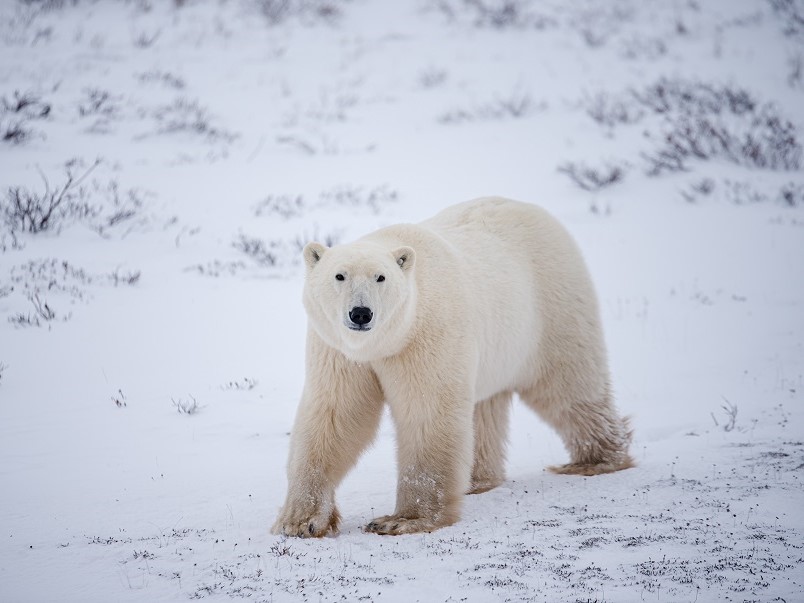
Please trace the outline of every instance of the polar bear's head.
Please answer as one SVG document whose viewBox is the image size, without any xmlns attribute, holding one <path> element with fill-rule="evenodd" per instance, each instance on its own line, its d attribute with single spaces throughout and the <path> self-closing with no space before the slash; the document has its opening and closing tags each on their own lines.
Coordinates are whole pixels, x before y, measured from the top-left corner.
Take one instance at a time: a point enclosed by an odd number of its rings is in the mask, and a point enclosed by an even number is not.
<svg viewBox="0 0 804 603">
<path fill-rule="evenodd" d="M 415 253 L 413 249 L 405 246 L 389 249 L 379 244 L 362 241 L 355 243 L 328 248 L 318 243 L 308 243 L 303 251 L 307 272 L 304 294 L 304 303 L 311 325 L 326 343 L 356 361 L 368 361 L 394 354 L 404 345 L 412 324 L 415 310 L 416 292 L 414 275 Z"/>
</svg>

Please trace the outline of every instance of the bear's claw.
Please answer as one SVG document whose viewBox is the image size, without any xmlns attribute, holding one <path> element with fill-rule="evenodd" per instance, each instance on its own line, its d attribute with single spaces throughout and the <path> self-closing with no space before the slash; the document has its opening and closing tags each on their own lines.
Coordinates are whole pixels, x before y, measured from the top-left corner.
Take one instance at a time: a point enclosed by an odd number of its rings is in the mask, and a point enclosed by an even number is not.
<svg viewBox="0 0 804 603">
<path fill-rule="evenodd" d="M 412 518 L 396 516 L 385 516 L 373 520 L 365 526 L 364 531 L 381 535 L 396 535 L 409 534 L 423 532 L 431 532 L 440 526 L 431 520 L 423 518 Z"/>
</svg>

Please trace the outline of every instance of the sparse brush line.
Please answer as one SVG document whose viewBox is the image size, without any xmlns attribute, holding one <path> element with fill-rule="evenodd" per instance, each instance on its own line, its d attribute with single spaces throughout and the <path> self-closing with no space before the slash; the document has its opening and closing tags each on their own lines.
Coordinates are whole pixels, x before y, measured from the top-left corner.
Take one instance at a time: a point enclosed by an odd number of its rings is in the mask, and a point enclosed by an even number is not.
<svg viewBox="0 0 804 603">
<path fill-rule="evenodd" d="M 55 320 L 66 321 L 72 317 L 72 313 L 59 313 L 51 300 L 64 301 L 72 305 L 77 301 L 87 302 L 92 298 L 90 291 L 92 285 L 135 286 L 141 276 L 139 271 L 123 271 L 120 267 L 109 273 L 91 273 L 66 261 L 56 258 L 48 258 L 26 262 L 12 267 L 10 271 L 10 286 L 0 288 L 0 297 L 23 297 L 32 309 L 27 312 L 17 312 L 7 317 L 10 323 L 18 327 L 39 327 L 52 324 Z"/>
<path fill-rule="evenodd" d="M 61 186 L 55 189 L 51 189 L 51 185 L 46 176 L 37 165 L 37 169 L 43 181 L 45 189 L 42 194 L 34 193 L 23 187 L 11 187 L 7 189 L 5 202 L 0 205 L 3 212 L 3 218 L 11 230 L 20 230 L 35 234 L 49 230 L 53 227 L 59 210 L 63 210 L 67 202 L 71 199 L 73 192 L 92 172 L 100 163 L 99 158 L 80 176 L 76 178 L 72 171 L 68 169 L 66 182 Z"/>
<path fill-rule="evenodd" d="M 747 89 L 732 85 L 720 85 L 688 79 L 663 77 L 642 89 L 632 89 L 625 94 L 610 96 L 603 93 L 588 98 L 584 103 L 587 113 L 594 121 L 608 128 L 640 122 L 650 115 L 663 118 L 656 133 L 648 131 L 647 135 L 655 141 L 653 149 L 641 152 L 647 175 L 654 176 L 687 170 L 691 160 L 705 161 L 720 157 L 736 164 L 778 171 L 797 171 L 804 167 L 804 150 L 799 129 L 772 103 L 762 103 Z"/>
<path fill-rule="evenodd" d="M 123 225 L 129 225 L 123 236 L 139 225 L 145 225 L 149 221 L 141 213 L 149 193 L 136 189 L 122 190 L 116 180 L 102 181 L 95 178 L 88 180 L 90 175 L 103 161 L 99 158 L 80 175 L 76 175 L 76 168 L 84 164 L 78 159 L 69 161 L 65 166 L 65 181 L 56 187 L 52 186 L 48 178 L 40 168 L 36 168 L 44 184 L 44 191 L 38 192 L 22 186 L 12 186 L 7 188 L 4 195 L 0 197 L 0 227 L 5 227 L 7 231 L 0 240 L 4 249 L 7 235 L 11 237 L 12 248 L 18 248 L 17 233 L 36 234 L 47 231 L 59 231 L 69 224 L 82 223 L 103 237 L 107 237 L 112 229 L 122 232 Z"/>
<path fill-rule="evenodd" d="M 504 97 L 498 97 L 491 101 L 466 109 L 453 109 L 438 116 L 437 121 L 443 124 L 458 124 L 477 121 L 489 121 L 511 119 L 521 119 L 535 112 L 545 111 L 548 104 L 544 101 L 535 102 L 527 92 L 515 91 Z"/>
</svg>

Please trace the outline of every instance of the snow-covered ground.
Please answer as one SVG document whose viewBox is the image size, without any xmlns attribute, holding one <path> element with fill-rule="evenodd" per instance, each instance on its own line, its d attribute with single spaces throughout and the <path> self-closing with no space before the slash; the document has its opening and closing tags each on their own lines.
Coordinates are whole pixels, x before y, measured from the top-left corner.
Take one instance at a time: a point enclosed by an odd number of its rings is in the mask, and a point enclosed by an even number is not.
<svg viewBox="0 0 804 603">
<path fill-rule="evenodd" d="M 152 601 L 245 598 L 261 601 L 801 601 L 804 596 L 804 7 L 795 0 L 587 0 L 530 2 L 526 0 L 173 0 L 5 0 L 0 7 L 0 601 Z M 543 469 L 568 458 L 557 436 L 519 404 L 515 408 L 506 484 L 488 493 L 467 497 L 461 522 L 431 534 L 383 538 L 360 531 L 371 518 L 394 509 L 395 476 L 393 427 L 385 419 L 379 438 L 337 492 L 344 523 L 338 537 L 304 541 L 273 536 L 268 531 L 284 498 L 288 436 L 304 377 L 300 247 L 306 240 L 345 241 L 384 224 L 423 219 L 449 204 L 491 193 L 541 204 L 558 216 L 580 242 L 598 287 L 619 408 L 634 419 L 636 469 L 594 478 L 556 476 Z"/>
</svg>

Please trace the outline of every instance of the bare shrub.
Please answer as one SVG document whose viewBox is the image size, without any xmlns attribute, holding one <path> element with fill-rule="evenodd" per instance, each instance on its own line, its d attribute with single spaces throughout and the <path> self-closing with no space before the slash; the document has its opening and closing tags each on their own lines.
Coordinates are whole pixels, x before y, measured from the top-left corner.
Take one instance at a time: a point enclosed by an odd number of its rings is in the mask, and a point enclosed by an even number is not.
<svg viewBox="0 0 804 603">
<path fill-rule="evenodd" d="M 433 67 L 430 67 L 420 72 L 417 79 L 419 87 L 426 89 L 432 89 L 440 86 L 446 82 L 448 75 L 445 70 Z"/>
<path fill-rule="evenodd" d="M 716 184 L 714 180 L 710 178 L 704 178 L 691 184 L 690 185 L 688 190 L 681 191 L 682 198 L 691 203 L 695 203 L 702 197 L 710 196 L 714 191 L 716 187 Z"/>
<path fill-rule="evenodd" d="M 784 25 L 783 29 L 786 36 L 804 38 L 804 3 L 799 0 L 768 0 L 775 13 L 780 17 Z"/>
<path fill-rule="evenodd" d="M 107 275 L 111 284 L 116 287 L 123 285 L 133 286 L 139 282 L 141 275 L 141 271 L 137 270 L 133 271 L 123 271 L 119 268 L 117 268 Z"/>
<path fill-rule="evenodd" d="M 156 83 L 168 88 L 179 90 L 184 89 L 186 85 L 184 79 L 169 72 L 157 70 L 139 73 L 137 78 L 140 82 L 145 84 Z"/>
<path fill-rule="evenodd" d="M 140 271 L 124 272 L 119 268 L 110 273 L 91 273 L 82 268 L 63 260 L 53 258 L 45 259 L 33 260 L 12 267 L 9 276 L 11 287 L 7 295 L 13 293 L 19 298 L 24 299 L 30 311 L 13 313 L 8 320 L 16 326 L 43 326 L 56 320 L 65 321 L 71 319 L 72 313 L 65 314 L 57 312 L 56 307 L 64 303 L 74 307 L 76 301 L 87 302 L 92 298 L 90 290 L 93 285 L 134 286 L 140 279 Z"/>
<path fill-rule="evenodd" d="M 657 149 L 643 154 L 648 166 L 647 171 L 648 175 L 658 175 L 663 173 L 684 170 L 688 159 L 706 160 L 715 157 L 723 157 L 737 164 L 774 170 L 792 171 L 801 169 L 803 151 L 796 127 L 793 123 L 779 114 L 775 105 L 767 104 L 750 114 L 750 120 L 729 121 L 708 115 L 678 115 L 670 125 Z"/>
<path fill-rule="evenodd" d="M 78 108 L 79 116 L 83 119 L 90 119 L 94 120 L 89 129 L 94 132 L 107 132 L 111 122 L 121 118 L 121 95 L 115 95 L 108 91 L 98 88 L 85 88 L 83 91 L 83 97 L 79 103 Z"/>
<path fill-rule="evenodd" d="M 791 207 L 804 207 L 804 184 L 800 183 L 790 182 L 781 187 L 778 194 L 778 200 L 784 205 Z"/>
<path fill-rule="evenodd" d="M 613 97 L 600 93 L 584 101 L 588 115 L 598 123 L 610 128 L 620 124 L 636 123 L 648 115 L 663 117 L 663 128 L 654 149 L 642 153 L 648 176 L 687 170 L 689 160 L 707 160 L 717 157 L 742 165 L 766 169 L 790 171 L 800 169 L 804 164 L 802 144 L 796 126 L 779 112 L 776 106 L 768 103 L 762 104 L 748 91 L 740 87 L 680 79 L 662 78 L 642 89 L 633 89 L 625 96 Z"/>
<path fill-rule="evenodd" d="M 750 205 L 769 201 L 770 197 L 764 192 L 757 189 L 753 183 L 746 181 L 737 181 L 726 179 L 723 183 L 723 198 L 728 202 L 738 205 Z"/>
<path fill-rule="evenodd" d="M 245 377 L 241 380 L 236 380 L 230 381 L 221 386 L 221 389 L 227 391 L 249 391 L 255 388 L 258 383 L 256 379 Z"/>
<path fill-rule="evenodd" d="M 341 16 L 344 0 L 249 0 L 250 4 L 263 16 L 270 25 L 275 26 L 295 18 L 307 23 L 331 22 Z"/>
<path fill-rule="evenodd" d="M 622 181 L 625 175 L 625 170 L 622 166 L 608 164 L 598 168 L 592 168 L 582 163 L 576 162 L 567 162 L 558 167 L 558 171 L 565 174 L 578 186 L 584 190 L 589 191 L 596 191 Z"/>
<path fill-rule="evenodd" d="M 37 233 L 48 231 L 57 231 L 74 222 L 83 223 L 102 236 L 107 236 L 112 229 L 132 228 L 135 223 L 144 224 L 147 220 L 141 215 L 147 193 L 136 189 L 122 190 L 116 180 L 88 180 L 89 176 L 103 161 L 97 160 L 83 171 L 80 176 L 76 176 L 76 170 L 85 166 L 81 160 L 72 160 L 65 165 L 64 181 L 57 186 L 52 186 L 46 176 L 40 172 L 44 187 L 43 191 L 34 191 L 22 186 L 10 186 L 0 200 L 0 220 L 12 235 L 18 232 Z"/>
<path fill-rule="evenodd" d="M 60 227 L 61 222 L 68 213 L 70 204 L 75 198 L 77 186 L 101 163 L 97 161 L 80 176 L 76 177 L 71 167 L 66 168 L 66 181 L 56 188 L 52 188 L 45 175 L 40 172 L 44 185 L 44 192 L 37 193 L 23 187 L 8 187 L 4 198 L 0 200 L 0 214 L 9 230 L 37 233 Z"/>
<path fill-rule="evenodd" d="M 46 300 L 42 300 L 37 292 L 28 295 L 28 300 L 33 308 L 33 313 L 16 313 L 9 317 L 9 322 L 16 327 L 39 327 L 56 319 L 56 313 Z"/>
<path fill-rule="evenodd" d="M 308 242 L 316 241 L 328 246 L 336 245 L 341 237 L 339 232 L 320 233 L 316 225 L 311 231 L 307 231 L 290 238 L 279 238 L 268 240 L 239 233 L 233 244 L 234 248 L 246 255 L 260 267 L 277 270 L 286 269 L 299 264 L 301 260 L 301 251 Z"/>
<path fill-rule="evenodd" d="M 438 118 L 439 122 L 445 124 L 455 124 L 476 121 L 488 121 L 523 118 L 535 111 L 542 111 L 547 108 L 544 101 L 538 103 L 534 102 L 530 95 L 524 92 L 516 90 L 504 97 L 498 97 L 491 101 L 466 109 L 455 109 L 442 114 Z"/>
<path fill-rule="evenodd" d="M 629 124 L 637 122 L 643 117 L 644 113 L 635 103 L 602 92 L 586 98 L 583 102 L 586 108 L 586 112 L 594 121 L 603 126 L 612 127 L 622 124 Z"/>
<path fill-rule="evenodd" d="M 318 242 L 328 247 L 332 247 L 340 243 L 343 234 L 339 231 L 331 231 L 327 233 L 319 232 L 319 228 L 316 224 L 310 232 L 306 231 L 296 236 L 293 242 L 294 257 L 298 258 L 306 244 L 313 241 Z"/>
<path fill-rule="evenodd" d="M 237 138 L 237 134 L 212 126 L 213 119 L 207 109 L 200 105 L 197 100 L 189 100 L 185 98 L 177 98 L 172 103 L 156 108 L 152 113 L 152 117 L 157 122 L 157 134 L 173 134 L 177 133 L 190 134 L 200 137 L 209 141 L 219 141 L 230 142 Z"/>
<path fill-rule="evenodd" d="M 189 394 L 187 398 L 171 398 L 172 403 L 179 414 L 194 415 L 200 411 L 201 407 L 198 403 L 195 397 Z"/>
<path fill-rule="evenodd" d="M 305 203 L 302 195 L 282 194 L 275 195 L 271 194 L 255 205 L 254 210 L 255 216 L 259 217 L 267 215 L 276 215 L 284 219 L 301 216 L 305 209 Z"/>
<path fill-rule="evenodd" d="M 737 407 L 731 403 L 728 399 L 724 398 L 724 403 L 721 407 L 721 410 L 725 413 L 726 417 L 722 427 L 724 431 L 729 432 L 735 429 L 738 411 Z M 714 413 L 710 413 L 716 426 L 721 426 L 715 417 Z"/>
<path fill-rule="evenodd" d="M 255 237 L 251 237 L 244 234 L 240 233 L 232 244 L 234 248 L 243 253 L 259 265 L 265 267 L 275 267 L 278 265 L 282 251 L 282 244 L 278 241 L 268 241 Z"/>
<path fill-rule="evenodd" d="M 233 276 L 247 267 L 245 263 L 241 261 L 235 261 L 223 262 L 219 260 L 215 260 L 204 264 L 198 264 L 187 267 L 185 271 L 194 271 L 202 276 L 219 277 L 224 274 Z"/>
<path fill-rule="evenodd" d="M 715 114 L 728 113 L 739 115 L 751 113 L 756 109 L 758 104 L 755 98 L 745 89 L 725 85 L 719 86 L 694 80 L 672 79 L 662 77 L 654 83 L 641 90 L 631 90 L 631 95 L 640 104 L 654 113 L 661 114 L 671 113 L 692 114 Z"/>
<path fill-rule="evenodd" d="M 318 206 L 338 205 L 359 208 L 369 208 L 376 214 L 380 212 L 386 204 L 397 202 L 398 198 L 398 193 L 387 185 L 382 185 L 369 188 L 350 185 L 341 185 L 320 193 Z"/>
<path fill-rule="evenodd" d="M 31 92 L 22 93 L 15 90 L 10 97 L 4 96 L 0 100 L 0 140 L 13 144 L 21 144 L 34 137 L 36 131 L 29 122 L 46 119 L 50 114 L 52 106 L 43 100 L 40 96 Z"/>
<path fill-rule="evenodd" d="M 258 217 L 267 216 L 277 216 L 285 220 L 302 216 L 312 210 L 335 206 L 343 206 L 355 208 L 368 208 L 375 214 L 380 212 L 384 206 L 398 201 L 398 193 L 386 184 L 370 187 L 342 184 L 320 192 L 317 201 L 309 202 L 301 194 L 271 194 L 254 206 L 254 215 Z"/>
<path fill-rule="evenodd" d="M 432 2 L 433 7 L 451 21 L 468 23 L 475 27 L 504 30 L 509 29 L 522 29 L 526 28 L 543 29 L 558 24 L 554 19 L 542 13 L 536 12 L 528 0 L 436 0 Z"/>
</svg>

